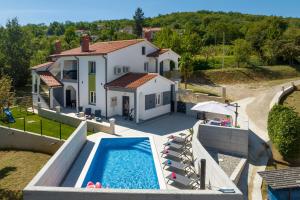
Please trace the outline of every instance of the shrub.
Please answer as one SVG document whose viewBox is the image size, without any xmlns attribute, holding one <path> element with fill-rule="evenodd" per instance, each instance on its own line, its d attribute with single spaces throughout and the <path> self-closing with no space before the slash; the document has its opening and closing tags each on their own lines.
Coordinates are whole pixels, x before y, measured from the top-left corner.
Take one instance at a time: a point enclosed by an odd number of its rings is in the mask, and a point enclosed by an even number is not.
<svg viewBox="0 0 300 200">
<path fill-rule="evenodd" d="M 296 156 L 300 151 L 300 118 L 296 112 L 291 108 L 281 105 L 275 105 L 271 110 L 268 117 L 268 130 L 270 138 L 272 142 L 277 148 L 283 157 L 288 158 L 292 158 Z"/>
</svg>

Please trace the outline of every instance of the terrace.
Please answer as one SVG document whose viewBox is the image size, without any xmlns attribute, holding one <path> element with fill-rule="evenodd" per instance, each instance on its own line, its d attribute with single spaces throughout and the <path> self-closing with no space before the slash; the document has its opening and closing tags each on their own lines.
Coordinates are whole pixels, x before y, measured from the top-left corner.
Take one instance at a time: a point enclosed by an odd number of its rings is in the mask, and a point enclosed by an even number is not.
<svg viewBox="0 0 300 200">
<path fill-rule="evenodd" d="M 242 194 L 232 181 L 214 160 L 201 144 L 199 140 L 198 131 L 199 123 L 196 119 L 179 114 L 171 114 L 150 121 L 144 122 L 137 126 L 136 124 L 116 125 L 115 135 L 100 132 L 86 137 L 86 125 L 83 121 L 76 131 L 57 153 L 51 159 L 47 164 L 25 189 L 25 199 L 41 199 L 50 192 L 55 199 L 64 199 L 70 197 L 80 199 L 87 195 L 91 199 L 105 198 L 112 199 L 121 199 L 125 194 L 128 198 L 135 199 L 142 199 L 147 198 L 160 199 L 165 198 L 170 199 L 175 195 L 180 195 L 180 199 L 242 199 Z M 155 147 L 151 146 L 153 156 L 155 163 L 160 163 L 156 170 L 159 181 L 164 181 L 166 188 L 162 187 L 158 190 L 140 189 L 119 189 L 113 188 L 91 189 L 78 187 L 78 180 L 83 177 L 84 171 L 88 170 L 93 157 L 101 138 L 120 138 L 134 137 L 149 137 Z M 159 154 L 164 148 L 164 143 L 168 141 L 168 136 L 173 135 L 179 135 L 179 133 L 185 132 L 189 127 L 194 127 L 195 132 L 192 143 L 193 155 L 196 159 L 196 170 L 199 171 L 198 167 L 200 159 L 205 159 L 207 164 L 206 181 L 204 190 L 197 190 L 174 183 L 166 184 L 167 181 L 165 177 L 173 170 L 168 168 L 163 168 L 162 164 L 166 159 Z M 232 189 L 235 193 L 227 194 L 221 191 L 220 188 L 227 188 Z M 170 126 L 170 123 L 176 124 L 176 126 Z"/>
</svg>

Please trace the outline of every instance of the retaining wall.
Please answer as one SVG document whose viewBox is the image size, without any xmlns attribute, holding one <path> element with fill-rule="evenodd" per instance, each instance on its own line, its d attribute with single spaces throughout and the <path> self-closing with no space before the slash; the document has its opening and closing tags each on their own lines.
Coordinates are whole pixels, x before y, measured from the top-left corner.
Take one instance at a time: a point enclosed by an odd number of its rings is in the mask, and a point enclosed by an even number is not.
<svg viewBox="0 0 300 200">
<path fill-rule="evenodd" d="M 87 134 L 87 122 L 82 122 L 69 138 L 54 155 L 40 171 L 29 184 L 31 186 L 59 186 L 59 185 L 75 159 L 82 148 L 86 142 Z"/>
<path fill-rule="evenodd" d="M 82 119 L 75 117 L 70 116 L 63 113 L 58 113 L 55 111 L 50 110 L 42 108 L 39 108 L 38 110 L 38 114 L 42 117 L 60 122 L 71 126 L 76 127 L 83 121 L 87 121 L 87 127 L 88 131 L 95 132 L 103 132 L 111 134 L 115 133 L 114 132 L 114 127 L 109 124 L 105 123 L 100 123 L 95 121 Z"/>
<path fill-rule="evenodd" d="M 282 99 L 282 98 L 291 93 L 295 90 L 295 87 L 292 82 L 292 85 L 288 87 L 282 87 L 282 90 L 276 93 L 271 102 L 269 107 L 271 110 L 273 106 L 280 103 Z"/>
<path fill-rule="evenodd" d="M 210 155 L 206 150 L 202 144 L 199 139 L 200 133 L 199 129 L 201 125 L 201 121 L 197 122 L 193 128 L 194 130 L 193 138 L 192 143 L 193 155 L 196 160 L 195 162 L 196 170 L 198 170 L 199 163 L 201 159 L 205 159 L 206 161 L 206 185 L 212 184 L 211 185 L 214 189 L 219 188 L 227 188 L 234 189 L 236 193 L 235 192 L 236 196 L 231 199 L 242 199 L 242 194 L 240 191 L 227 175 L 220 167 Z"/>
<path fill-rule="evenodd" d="M 65 142 L 58 139 L 52 137 L 46 136 L 41 136 L 37 134 L 29 132 L 26 132 L 16 129 L 0 126 L 0 149 L 7 149 L 24 150 L 38 152 L 49 154 L 54 154 L 60 147 L 60 146 Z"/>
<path fill-rule="evenodd" d="M 199 139 L 202 144 L 206 147 L 217 149 L 224 152 L 228 152 L 239 156 L 248 157 L 248 139 L 249 131 L 245 129 L 236 128 L 232 127 L 222 127 L 203 124 L 199 124 Z"/>
</svg>

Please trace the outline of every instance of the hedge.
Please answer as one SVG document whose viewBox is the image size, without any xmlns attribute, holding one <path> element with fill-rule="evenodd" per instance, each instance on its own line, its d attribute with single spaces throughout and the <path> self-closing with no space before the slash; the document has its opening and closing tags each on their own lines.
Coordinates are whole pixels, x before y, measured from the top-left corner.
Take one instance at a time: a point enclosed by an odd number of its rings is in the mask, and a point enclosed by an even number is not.
<svg viewBox="0 0 300 200">
<path fill-rule="evenodd" d="M 283 157 L 288 158 L 293 158 L 300 154 L 300 117 L 297 112 L 295 112 L 292 108 L 281 105 L 275 105 L 269 113 L 268 120 L 268 130 L 270 138 L 272 142 L 277 148 Z"/>
</svg>

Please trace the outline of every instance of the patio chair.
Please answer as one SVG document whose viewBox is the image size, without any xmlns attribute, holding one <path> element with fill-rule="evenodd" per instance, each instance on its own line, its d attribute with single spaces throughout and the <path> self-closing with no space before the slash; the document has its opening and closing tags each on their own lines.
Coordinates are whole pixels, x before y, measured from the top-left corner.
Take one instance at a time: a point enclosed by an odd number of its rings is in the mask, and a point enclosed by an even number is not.
<svg viewBox="0 0 300 200">
<path fill-rule="evenodd" d="M 169 184 L 169 180 L 170 181 L 181 184 L 182 185 L 186 187 L 191 187 L 192 189 L 197 188 L 198 185 L 199 187 L 199 179 L 193 179 L 173 172 L 169 174 L 166 178 L 168 179 L 167 183 Z"/>
<path fill-rule="evenodd" d="M 187 157 L 192 154 L 187 150 L 180 152 L 175 151 L 167 149 L 163 149 L 165 150 L 161 151 L 162 157 L 170 157 L 170 156 L 175 158 L 180 159 L 184 157 Z"/>
<path fill-rule="evenodd" d="M 85 115 L 86 119 L 87 119 L 91 120 L 92 118 L 91 108 L 86 108 L 85 111 Z"/>
<path fill-rule="evenodd" d="M 184 134 L 186 135 L 181 137 L 173 135 L 168 136 L 168 140 L 169 142 L 180 143 L 184 143 L 189 142 L 191 137 L 192 137 L 192 134 L 187 134 L 189 135 Z"/>
<path fill-rule="evenodd" d="M 163 164 L 163 168 L 164 170 L 167 166 L 168 167 L 184 171 L 186 173 L 188 168 L 190 167 L 190 166 L 181 162 L 179 162 L 172 160 L 168 159 L 166 160 L 161 164 Z"/>
<path fill-rule="evenodd" d="M 101 114 L 101 110 L 95 110 L 95 120 L 98 122 L 102 122 Z"/>
<path fill-rule="evenodd" d="M 173 149 L 177 151 L 183 150 L 186 149 L 190 149 L 191 147 L 191 145 L 187 143 L 185 144 L 180 144 L 172 142 L 167 142 L 163 144 L 165 148 L 168 147 L 170 148 L 168 149 Z"/>
</svg>

